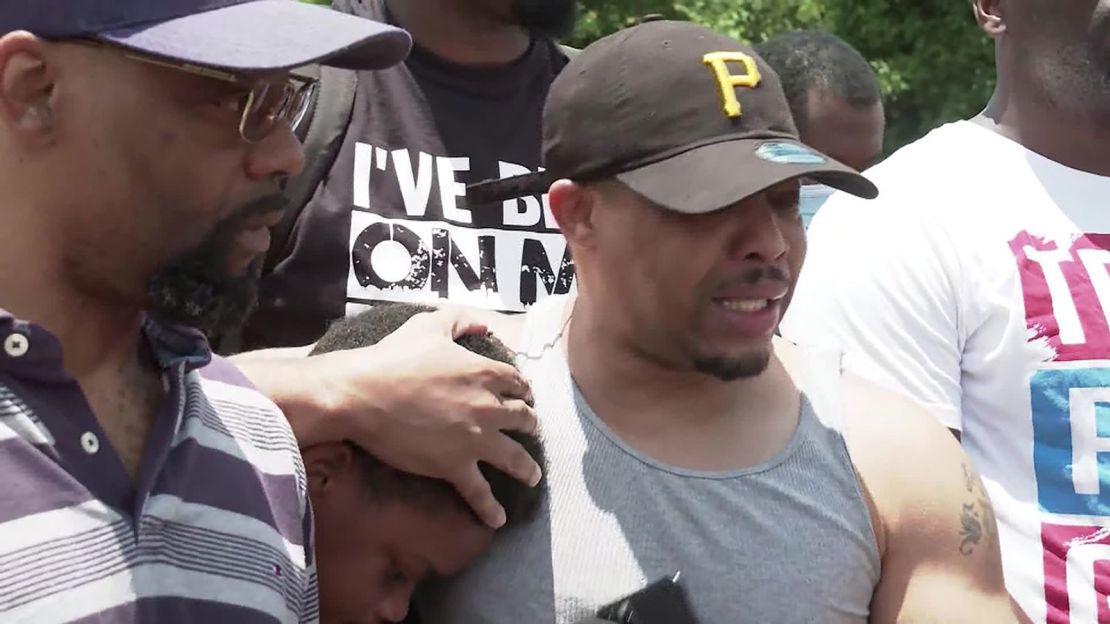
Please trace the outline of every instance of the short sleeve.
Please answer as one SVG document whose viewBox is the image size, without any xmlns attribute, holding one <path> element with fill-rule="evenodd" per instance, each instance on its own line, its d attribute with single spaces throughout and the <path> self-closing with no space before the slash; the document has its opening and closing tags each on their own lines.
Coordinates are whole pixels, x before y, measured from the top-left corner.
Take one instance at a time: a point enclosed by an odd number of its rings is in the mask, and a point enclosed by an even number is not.
<svg viewBox="0 0 1110 624">
<path fill-rule="evenodd" d="M 896 204 L 901 198 L 884 190 L 884 196 L 870 202 L 840 193 L 831 198 L 814 220 L 808 233 L 808 250 L 804 268 L 782 326 L 783 336 L 799 344 L 834 348 L 844 352 L 844 368 L 918 401 L 950 429 L 961 430 L 961 355 L 963 342 L 959 292 L 962 288 L 961 270 L 956 248 L 940 223 L 932 217 Z"/>
</svg>

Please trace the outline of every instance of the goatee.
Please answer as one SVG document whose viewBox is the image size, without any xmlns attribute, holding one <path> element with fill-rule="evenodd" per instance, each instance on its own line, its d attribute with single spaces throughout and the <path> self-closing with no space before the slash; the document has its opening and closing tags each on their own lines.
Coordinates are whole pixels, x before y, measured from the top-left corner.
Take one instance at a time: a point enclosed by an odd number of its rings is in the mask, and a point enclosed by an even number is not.
<svg viewBox="0 0 1110 624">
<path fill-rule="evenodd" d="M 273 195 L 252 202 L 216 225 L 202 243 L 167 263 L 148 283 L 149 313 L 158 320 L 189 326 L 200 330 L 210 339 L 215 339 L 241 326 L 256 305 L 263 261 L 260 257 L 241 275 L 228 275 L 227 267 L 232 248 L 245 220 L 285 209 L 286 201 L 282 195 Z"/>
</svg>

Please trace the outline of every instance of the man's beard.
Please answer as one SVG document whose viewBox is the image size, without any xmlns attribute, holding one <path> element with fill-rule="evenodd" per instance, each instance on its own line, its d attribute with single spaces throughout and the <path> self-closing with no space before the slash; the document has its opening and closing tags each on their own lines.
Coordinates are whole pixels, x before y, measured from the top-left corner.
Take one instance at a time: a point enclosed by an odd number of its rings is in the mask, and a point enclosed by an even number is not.
<svg viewBox="0 0 1110 624">
<path fill-rule="evenodd" d="M 198 245 L 168 262 L 148 283 L 149 313 L 160 321 L 186 325 L 198 329 L 211 339 L 218 338 L 239 327 L 253 310 L 256 303 L 263 259 L 259 258 L 241 275 L 229 275 L 227 266 L 232 248 L 244 222 L 248 219 L 286 209 L 286 201 L 282 195 L 272 195 L 246 205 L 235 214 L 214 226 L 208 237 Z"/>
<path fill-rule="evenodd" d="M 770 350 L 765 352 L 750 354 L 739 358 L 709 357 L 699 358 L 694 361 L 694 367 L 699 372 L 716 378 L 725 382 L 729 382 L 745 378 L 755 377 L 763 373 L 768 367 L 770 360 Z"/>
<path fill-rule="evenodd" d="M 513 14 L 518 24 L 535 33 L 553 38 L 560 38 L 568 36 L 573 33 L 577 18 L 577 4 L 575 0 L 513 0 Z"/>
<path fill-rule="evenodd" d="M 695 358 L 693 363 L 695 370 L 723 381 L 728 382 L 760 375 L 768 368 L 771 356 L 771 347 L 760 351 L 736 356 L 700 356 Z M 740 285 L 754 285 L 764 282 L 776 282 L 786 285 L 790 285 L 790 279 L 786 272 L 776 266 L 764 266 L 751 269 L 731 281 Z M 786 301 L 791 297 L 789 289 Z"/>
</svg>

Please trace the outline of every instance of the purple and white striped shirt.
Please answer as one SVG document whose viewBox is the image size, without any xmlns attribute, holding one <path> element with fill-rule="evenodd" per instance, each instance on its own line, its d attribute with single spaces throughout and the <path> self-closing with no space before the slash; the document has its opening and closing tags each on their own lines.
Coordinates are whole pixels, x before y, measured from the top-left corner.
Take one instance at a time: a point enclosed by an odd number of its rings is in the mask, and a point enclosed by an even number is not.
<svg viewBox="0 0 1110 624">
<path fill-rule="evenodd" d="M 312 525 L 304 469 L 294 435 L 280 411 L 227 362 L 212 357 L 205 339 L 191 330 L 148 322 L 144 332 L 162 369 L 166 395 L 153 421 L 137 482 L 132 479 L 97 422 L 75 380 L 63 369 L 60 343 L 42 327 L 17 320 L 0 309 L 0 621 L 10 622 L 313 622 L 318 621 L 317 584 L 311 543 Z"/>
</svg>

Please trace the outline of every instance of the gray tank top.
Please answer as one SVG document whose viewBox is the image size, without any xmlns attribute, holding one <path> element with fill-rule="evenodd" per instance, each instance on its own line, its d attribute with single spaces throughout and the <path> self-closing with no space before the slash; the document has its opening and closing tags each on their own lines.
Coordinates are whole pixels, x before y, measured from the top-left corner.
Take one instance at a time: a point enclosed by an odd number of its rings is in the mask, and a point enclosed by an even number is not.
<svg viewBox="0 0 1110 624">
<path fill-rule="evenodd" d="M 528 314 L 520 365 L 533 387 L 549 464 L 547 473 L 549 493 L 535 522 L 500 532 L 488 554 L 457 577 L 427 586 L 418 597 L 418 607 L 426 624 L 572 624 L 593 614 L 597 609 L 678 571 L 700 624 L 753 623 L 866 623 L 872 594 L 880 576 L 880 562 L 869 513 L 839 428 L 839 357 L 809 354 L 799 426 L 785 450 L 766 464 L 730 473 L 698 473 L 661 464 L 627 446 L 594 414 L 574 385 L 559 338 L 567 296 L 541 300 Z"/>
</svg>

